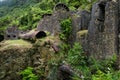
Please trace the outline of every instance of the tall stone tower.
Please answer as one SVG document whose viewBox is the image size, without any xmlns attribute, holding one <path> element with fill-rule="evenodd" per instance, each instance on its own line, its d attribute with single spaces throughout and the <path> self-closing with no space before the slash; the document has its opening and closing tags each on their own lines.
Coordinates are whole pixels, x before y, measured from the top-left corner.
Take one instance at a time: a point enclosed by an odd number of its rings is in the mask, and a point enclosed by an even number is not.
<svg viewBox="0 0 120 80">
<path fill-rule="evenodd" d="M 120 40 L 119 38 L 120 38 L 119 34 L 120 32 L 120 3 L 119 5 L 120 1 L 120 0 L 99 0 L 97 3 L 93 4 L 91 13 L 91 17 L 90 24 L 88 30 L 88 45 L 89 49 L 87 49 L 90 54 L 94 57 L 98 59 L 98 58 L 102 59 L 103 58 L 108 58 L 113 56 L 111 55 L 117 54 L 117 56 L 120 52 L 120 48 L 119 44 Z"/>
</svg>

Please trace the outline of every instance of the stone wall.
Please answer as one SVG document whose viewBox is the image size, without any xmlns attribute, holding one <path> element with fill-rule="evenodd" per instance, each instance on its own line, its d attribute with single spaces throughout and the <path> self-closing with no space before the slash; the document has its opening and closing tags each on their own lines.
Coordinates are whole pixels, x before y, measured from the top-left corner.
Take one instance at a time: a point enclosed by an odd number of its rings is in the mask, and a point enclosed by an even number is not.
<svg viewBox="0 0 120 80">
<path fill-rule="evenodd" d="M 5 32 L 4 38 L 8 40 L 9 39 L 18 39 L 19 35 L 18 37 L 19 33 L 19 31 L 17 26 L 10 26 L 12 27 L 8 27 Z"/>
</svg>

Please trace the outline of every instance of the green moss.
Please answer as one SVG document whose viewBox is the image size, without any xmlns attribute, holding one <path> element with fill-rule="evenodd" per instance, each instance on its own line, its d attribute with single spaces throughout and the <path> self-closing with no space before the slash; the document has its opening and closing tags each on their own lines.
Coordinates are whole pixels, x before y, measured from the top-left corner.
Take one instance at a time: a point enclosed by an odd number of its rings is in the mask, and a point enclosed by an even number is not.
<svg viewBox="0 0 120 80">
<path fill-rule="evenodd" d="M 4 41 L 0 43 L 0 49 L 5 49 L 14 48 L 12 49 L 17 48 L 28 48 L 32 47 L 32 44 L 26 41 L 22 40 L 7 40 L 5 41 Z"/>
<path fill-rule="evenodd" d="M 83 31 L 79 31 L 77 34 L 78 38 L 86 36 L 88 32 L 88 30 L 81 30 Z"/>
</svg>

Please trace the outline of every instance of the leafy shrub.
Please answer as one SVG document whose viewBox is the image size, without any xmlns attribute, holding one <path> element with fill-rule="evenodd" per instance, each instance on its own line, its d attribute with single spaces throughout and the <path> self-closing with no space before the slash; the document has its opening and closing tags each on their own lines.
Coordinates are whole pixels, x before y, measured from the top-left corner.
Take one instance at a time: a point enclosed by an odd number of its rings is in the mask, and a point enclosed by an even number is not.
<svg viewBox="0 0 120 80">
<path fill-rule="evenodd" d="M 97 1 L 98 0 L 69 0 L 68 3 L 69 3 L 68 6 L 71 7 L 71 6 L 76 8 L 77 10 L 78 8 L 83 9 L 90 10 L 93 3 Z"/>
<path fill-rule="evenodd" d="M 73 47 L 74 48 L 72 48 L 68 51 L 68 55 L 67 60 L 71 65 L 76 66 L 81 66 L 79 65 L 83 66 L 86 65 L 85 58 L 86 60 L 85 54 L 84 56 L 84 52 L 81 45 L 79 43 L 75 43 Z"/>
<path fill-rule="evenodd" d="M 98 70 L 96 74 L 92 75 L 92 80 L 120 80 L 120 71 L 112 72 L 114 71 L 107 71 L 107 73 L 103 72 L 99 70 Z"/>
<path fill-rule="evenodd" d="M 28 67 L 20 73 L 22 76 L 23 77 L 22 80 L 38 80 L 38 76 L 33 73 L 33 68 L 29 67 Z"/>
<path fill-rule="evenodd" d="M 62 31 L 59 36 L 61 40 L 66 41 L 67 41 L 70 35 L 72 28 L 72 23 L 70 18 L 68 19 L 64 19 L 66 20 L 61 21 L 60 26 L 61 24 L 61 29 Z"/>
<path fill-rule="evenodd" d="M 89 75 L 91 75 L 90 71 L 90 67 L 89 69 L 87 62 L 88 62 L 88 59 L 82 48 L 82 46 L 78 43 L 74 43 L 73 48 L 72 48 L 68 50 L 68 53 L 67 57 L 68 55 L 67 59 L 66 59 L 69 64 L 74 68 L 75 72 L 75 77 L 74 75 L 73 80 L 80 80 L 84 78 L 84 79 L 89 80 L 91 76 Z M 82 76 L 77 76 L 80 75 Z"/>
</svg>

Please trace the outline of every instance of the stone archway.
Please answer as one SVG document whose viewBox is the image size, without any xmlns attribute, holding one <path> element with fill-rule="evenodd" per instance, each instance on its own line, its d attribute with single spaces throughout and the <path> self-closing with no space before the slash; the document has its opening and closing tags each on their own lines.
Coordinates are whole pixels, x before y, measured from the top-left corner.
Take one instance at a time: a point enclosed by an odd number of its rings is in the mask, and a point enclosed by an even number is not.
<svg viewBox="0 0 120 80">
<path fill-rule="evenodd" d="M 42 38 L 47 36 L 45 32 L 44 31 L 40 31 L 34 36 L 37 38 Z"/>
</svg>

